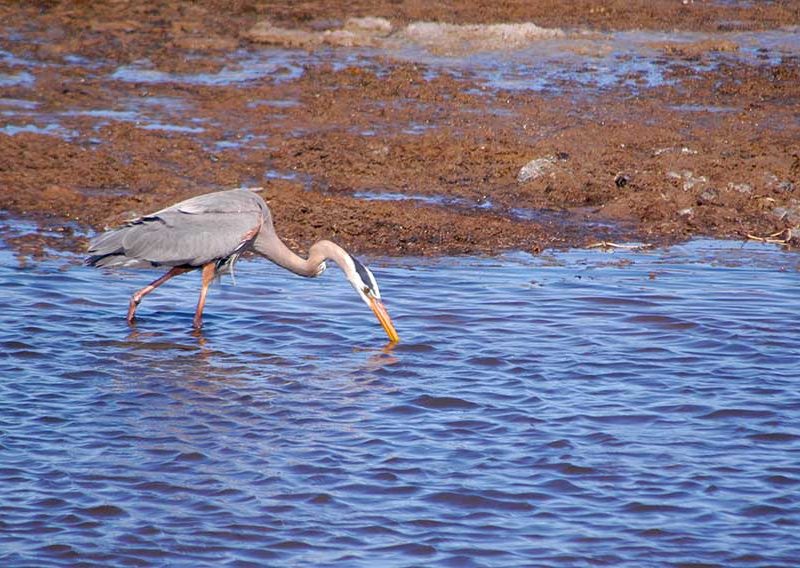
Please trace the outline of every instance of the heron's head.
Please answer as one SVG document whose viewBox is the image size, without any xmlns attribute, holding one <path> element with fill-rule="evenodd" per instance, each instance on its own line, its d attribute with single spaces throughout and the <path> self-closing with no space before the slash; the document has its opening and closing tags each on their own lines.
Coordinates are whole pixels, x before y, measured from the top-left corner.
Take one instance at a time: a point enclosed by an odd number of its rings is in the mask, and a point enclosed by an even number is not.
<svg viewBox="0 0 800 568">
<path fill-rule="evenodd" d="M 393 343 L 399 341 L 399 337 L 395 329 L 387 311 L 382 302 L 379 288 L 374 276 L 370 270 L 354 257 L 348 254 L 347 257 L 348 263 L 348 270 L 345 271 L 348 280 L 359 295 L 375 314 L 389 338 Z"/>
</svg>

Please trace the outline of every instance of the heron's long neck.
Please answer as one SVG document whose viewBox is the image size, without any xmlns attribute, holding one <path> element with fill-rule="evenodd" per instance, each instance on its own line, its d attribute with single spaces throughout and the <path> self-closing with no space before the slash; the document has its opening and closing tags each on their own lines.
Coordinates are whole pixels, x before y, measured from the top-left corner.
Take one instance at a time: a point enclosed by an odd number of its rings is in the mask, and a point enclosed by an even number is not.
<svg viewBox="0 0 800 568">
<path fill-rule="evenodd" d="M 262 230 L 254 242 L 254 251 L 263 256 L 274 263 L 296 274 L 307 277 L 313 277 L 319 275 L 321 264 L 328 259 L 332 260 L 341 266 L 345 266 L 347 253 L 340 247 L 331 241 L 321 240 L 310 247 L 308 259 L 304 259 L 289 249 L 277 235 L 274 231 Z"/>
</svg>

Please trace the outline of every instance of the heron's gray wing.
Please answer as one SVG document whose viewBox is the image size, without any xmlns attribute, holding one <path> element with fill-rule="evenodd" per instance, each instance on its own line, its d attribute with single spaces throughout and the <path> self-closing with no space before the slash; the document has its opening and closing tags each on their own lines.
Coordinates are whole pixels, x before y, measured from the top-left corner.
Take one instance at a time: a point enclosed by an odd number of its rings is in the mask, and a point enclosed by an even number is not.
<svg viewBox="0 0 800 568">
<path fill-rule="evenodd" d="M 188 214 L 231 213 L 246 213 L 253 212 L 263 214 L 267 208 L 262 198 L 252 191 L 244 189 L 231 190 L 200 195 L 180 202 L 153 214 L 154 217 L 169 211 L 178 211 Z"/>
<path fill-rule="evenodd" d="M 264 215 L 263 200 L 248 190 L 234 190 L 199 196 L 174 205 L 151 215 L 134 220 L 122 227 L 104 234 L 92 241 L 89 251 L 92 256 L 88 262 L 102 266 L 139 266 L 146 265 L 183 266 L 198 266 L 227 257 L 241 250 L 242 246 L 259 231 Z"/>
<path fill-rule="evenodd" d="M 187 214 L 179 212 L 165 212 L 157 217 L 144 220 L 137 230 L 129 230 L 122 241 L 125 256 L 149 262 L 153 264 L 177 266 L 185 265 L 198 266 L 227 257 L 236 252 L 244 242 L 252 238 L 260 227 L 260 219 L 257 214 L 235 213 L 219 213 Z"/>
</svg>

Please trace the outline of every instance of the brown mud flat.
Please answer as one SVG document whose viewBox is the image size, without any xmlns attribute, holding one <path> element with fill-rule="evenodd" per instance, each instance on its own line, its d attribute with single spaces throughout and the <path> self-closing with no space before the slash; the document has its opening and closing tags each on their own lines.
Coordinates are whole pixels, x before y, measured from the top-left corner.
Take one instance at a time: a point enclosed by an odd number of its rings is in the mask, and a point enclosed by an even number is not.
<svg viewBox="0 0 800 568">
<path fill-rule="evenodd" d="M 503 2 L 486 9 L 476 2 L 355 2 L 345 10 L 336 2 L 237 2 L 235 8 L 219 2 L 26 3 L 0 6 L 7 32 L 0 40 L 0 49 L 11 55 L 0 60 L 0 103 L 5 129 L 0 131 L 0 208 L 13 215 L 32 216 L 46 225 L 101 229 L 199 193 L 242 186 L 263 186 L 281 236 L 299 250 L 320 238 L 332 238 L 355 251 L 382 254 L 478 254 L 584 245 L 603 240 L 675 241 L 698 235 L 733 238 L 771 235 L 800 226 L 800 64 L 797 55 L 759 52 L 751 59 L 729 59 L 745 46 L 726 37 L 649 43 L 670 82 L 650 87 L 641 72 L 633 72 L 624 84 L 585 90 L 578 75 L 553 88 L 537 91 L 493 86 L 469 69 L 447 74 L 427 64 L 393 57 L 388 45 L 418 21 L 468 25 L 527 21 L 562 34 L 641 29 L 699 32 L 778 29 L 800 24 L 800 3 L 662 2 Z M 286 49 L 301 45 L 301 73 L 289 62 L 265 76 L 239 82 L 120 80 L 113 75 L 121 68 L 163 73 L 183 78 L 248 64 L 231 55 L 261 49 Z M 78 250 L 83 244 L 70 227 L 55 237 L 30 235 L 8 241 L 32 254 L 55 243 Z M 384 51 L 343 61 L 350 45 L 379 47 Z M 145 123 L 141 114 L 155 108 L 176 124 Z M 333 49 L 335 63 L 315 53 Z M 62 129 L 55 134 L 44 129 L 52 122 Z"/>
</svg>

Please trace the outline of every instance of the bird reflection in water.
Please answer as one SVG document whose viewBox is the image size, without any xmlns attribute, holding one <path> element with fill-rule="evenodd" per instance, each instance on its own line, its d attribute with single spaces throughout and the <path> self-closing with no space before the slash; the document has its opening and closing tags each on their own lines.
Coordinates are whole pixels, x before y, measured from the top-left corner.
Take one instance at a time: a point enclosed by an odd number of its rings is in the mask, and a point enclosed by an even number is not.
<svg viewBox="0 0 800 568">
<path fill-rule="evenodd" d="M 130 354 L 148 354 L 173 350 L 177 353 L 191 353 L 191 357 L 170 357 L 168 366 L 174 373 L 180 366 L 179 374 L 190 381 L 205 377 L 210 379 L 241 380 L 243 371 L 247 368 L 249 378 L 260 376 L 271 377 L 275 375 L 284 376 L 286 367 L 296 367 L 299 363 L 279 354 L 260 351 L 256 354 L 249 352 L 234 353 L 214 348 L 214 340 L 207 337 L 202 329 L 192 329 L 187 336 L 192 341 L 180 341 L 166 337 L 163 332 L 139 330 L 135 324 L 130 327 L 123 345 Z M 309 374 L 308 381 L 349 378 L 355 385 L 370 382 L 371 374 L 385 367 L 397 364 L 401 360 L 397 353 L 397 342 L 388 341 L 382 348 L 354 347 L 351 352 L 364 356 L 343 360 L 337 356 L 336 365 L 319 362 L 319 355 L 313 358 L 320 364 L 315 365 L 317 372 Z M 164 366 L 165 358 L 160 356 L 145 366 L 149 366 L 155 361 L 159 366 Z M 219 361 L 224 361 L 224 365 L 217 365 Z M 130 364 L 131 358 L 125 357 Z"/>
</svg>

